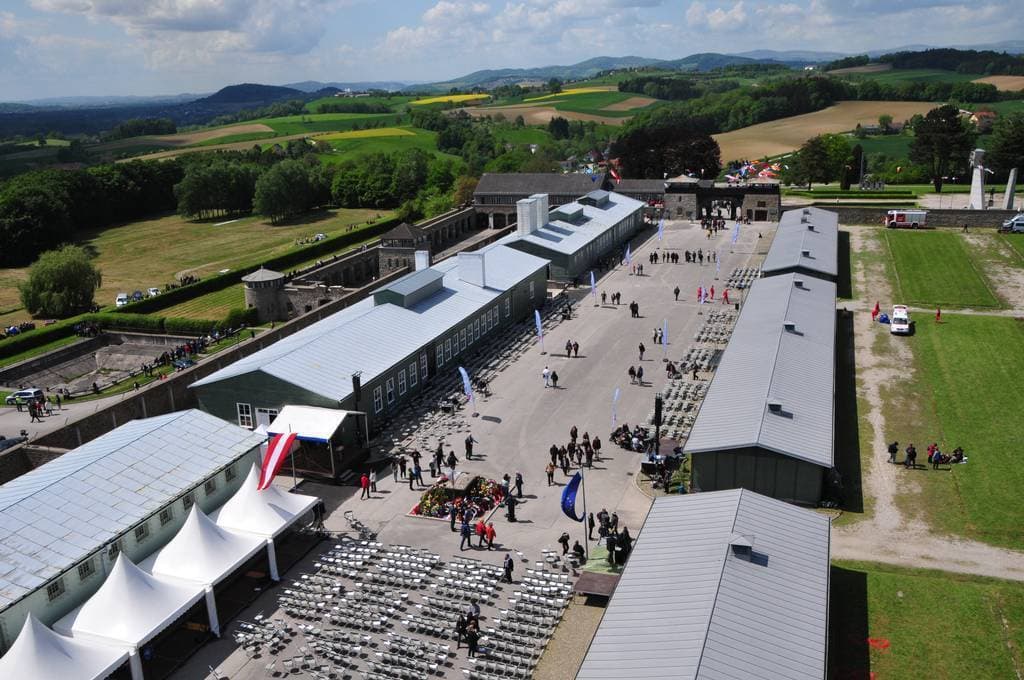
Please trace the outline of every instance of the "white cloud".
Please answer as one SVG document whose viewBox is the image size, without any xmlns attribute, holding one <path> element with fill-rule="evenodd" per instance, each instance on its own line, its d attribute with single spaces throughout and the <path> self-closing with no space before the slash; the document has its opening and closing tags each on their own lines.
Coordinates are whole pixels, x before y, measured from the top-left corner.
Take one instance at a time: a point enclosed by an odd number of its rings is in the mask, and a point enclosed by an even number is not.
<svg viewBox="0 0 1024 680">
<path fill-rule="evenodd" d="M 733 4 L 727 9 L 716 7 L 709 11 L 706 4 L 699 1 L 690 4 L 685 15 L 687 23 L 691 26 L 697 28 L 704 28 L 711 31 L 720 32 L 738 30 L 746 25 L 747 13 L 742 0 Z"/>
</svg>

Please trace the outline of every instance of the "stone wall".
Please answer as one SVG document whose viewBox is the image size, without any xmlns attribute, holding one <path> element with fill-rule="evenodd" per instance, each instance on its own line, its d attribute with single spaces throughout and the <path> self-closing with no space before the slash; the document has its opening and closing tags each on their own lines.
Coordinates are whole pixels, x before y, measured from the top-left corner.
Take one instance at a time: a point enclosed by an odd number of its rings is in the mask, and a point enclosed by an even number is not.
<svg viewBox="0 0 1024 680">
<path fill-rule="evenodd" d="M 21 379 L 32 375 L 45 368 L 87 355 L 92 353 L 108 344 L 108 338 L 102 335 L 90 338 L 85 338 L 80 341 L 45 353 L 0 369 L 0 385 L 18 386 Z"/>
<path fill-rule="evenodd" d="M 998 228 L 1006 220 L 1016 215 L 1017 211 L 992 210 L 939 209 L 928 210 L 927 222 L 929 227 L 942 228 L 961 228 L 965 222 L 970 228 Z M 841 225 L 874 225 L 881 226 L 889 207 L 863 207 L 819 204 L 817 207 L 837 213 Z M 785 206 L 783 210 L 796 209 L 804 206 Z"/>
</svg>

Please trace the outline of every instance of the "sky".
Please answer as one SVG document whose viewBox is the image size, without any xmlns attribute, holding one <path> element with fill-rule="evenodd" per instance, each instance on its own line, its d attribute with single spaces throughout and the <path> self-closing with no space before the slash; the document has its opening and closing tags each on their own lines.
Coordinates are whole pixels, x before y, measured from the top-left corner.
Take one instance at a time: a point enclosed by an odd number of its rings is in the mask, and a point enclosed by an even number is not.
<svg viewBox="0 0 1024 680">
<path fill-rule="evenodd" d="M 82 95 L 145 95 L 212 92 L 228 84 L 247 82 L 278 84 L 308 80 L 353 82 L 374 80 L 439 81 L 484 68 L 524 67 L 574 63 L 595 56 L 632 55 L 671 59 L 708 51 L 729 53 L 760 49 L 854 52 L 913 44 L 946 45 L 987 43 L 1021 38 L 1024 18 L 1017 0 L 585 0 L 0 0 L 0 100 L 11 101 Z"/>
</svg>

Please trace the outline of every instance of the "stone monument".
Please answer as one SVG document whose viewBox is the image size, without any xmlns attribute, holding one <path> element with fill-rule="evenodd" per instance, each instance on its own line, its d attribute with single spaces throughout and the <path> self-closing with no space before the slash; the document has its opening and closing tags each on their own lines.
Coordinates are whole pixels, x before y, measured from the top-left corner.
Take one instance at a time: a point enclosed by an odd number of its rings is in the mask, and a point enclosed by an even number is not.
<svg viewBox="0 0 1024 680">
<path fill-rule="evenodd" d="M 1003 200 L 1002 209 L 1007 210 L 1011 210 L 1014 208 L 1015 188 L 1018 170 L 1017 168 L 1012 168 L 1009 173 Z"/>
<path fill-rule="evenodd" d="M 972 179 L 968 209 L 979 210 L 984 210 L 986 206 L 984 198 L 984 175 L 985 169 L 983 165 L 985 151 L 982 149 L 976 149 L 971 152 L 970 159 L 970 164 L 972 168 Z"/>
</svg>

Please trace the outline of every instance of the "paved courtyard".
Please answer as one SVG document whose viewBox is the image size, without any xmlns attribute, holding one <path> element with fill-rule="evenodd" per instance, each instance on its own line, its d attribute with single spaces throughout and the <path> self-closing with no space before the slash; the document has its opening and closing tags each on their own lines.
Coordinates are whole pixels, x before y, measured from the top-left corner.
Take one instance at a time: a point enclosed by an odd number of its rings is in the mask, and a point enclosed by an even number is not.
<svg viewBox="0 0 1024 680">
<path fill-rule="evenodd" d="M 666 386 L 662 347 L 652 343 L 652 330 L 668 323 L 667 357 L 677 362 L 687 353 L 709 312 L 728 309 L 718 300 L 733 269 L 758 265 L 771 241 L 775 225 L 745 225 L 735 246 L 731 245 L 731 224 L 709 241 L 699 226 L 688 222 L 667 221 L 663 242 L 658 241 L 655 228 L 646 230 L 632 242 L 632 263 L 643 263 L 644 276 L 633 276 L 626 265 L 602 273 L 596 288 L 609 294 L 609 305 L 597 305 L 585 288 L 569 292 L 578 300 L 571 319 L 559 322 L 545 337 L 546 354 L 536 344 L 490 382 L 491 397 L 477 399 L 478 418 L 461 411 L 456 421 L 469 428 L 456 427 L 444 445 L 460 458 L 459 471 L 499 480 L 520 470 L 525 478 L 523 503 L 516 508 L 518 522 L 509 523 L 500 510 L 491 517 L 497 531 L 494 551 L 474 548 L 460 553 L 458 534 L 451 532 L 448 522 L 407 516 L 423 490 L 410 491 L 406 483 L 393 481 L 389 469 L 383 468 L 373 500 L 360 500 L 357 486 L 337 487 L 304 481 L 301 491 L 321 495 L 329 508 L 325 527 L 340 536 L 351 530 L 343 514 L 348 510 L 377 533 L 381 544 L 410 546 L 437 554 L 447 568 L 459 555 L 499 566 L 507 550 L 516 558 L 515 584 L 500 586 L 492 602 L 482 608 L 485 630 L 513 592 L 523 590 L 521 580 L 564 531 L 583 542 L 584 530 L 559 512 L 559 497 L 566 478 L 558 469 L 555 487 L 546 485 L 544 469 L 551 444 L 567 444 L 572 425 L 602 439 L 602 461 L 586 472 L 586 509 L 594 513 L 603 508 L 618 514 L 620 524 L 636 538 L 652 501 L 633 481 L 639 473 L 640 457 L 609 442 L 613 391 L 622 390 L 617 409 L 618 423 L 641 424 L 653 409 L 654 394 Z M 231 637 L 238 627 L 237 621 L 228 625 L 223 638 L 205 646 L 173 678 L 200 678 L 212 668 L 228 678 L 264 678 L 271 655 L 248 658 Z M 262 594 L 237 620 L 253 621 L 256 616 L 289 619 L 278 607 L 278 597 L 299 575 L 313 573 L 318 556 L 340 540 L 327 540 L 283 576 L 282 584 Z M 346 674 L 356 678 L 386 651 L 384 629 L 363 650 L 363 658 Z M 469 668 L 464 649 L 440 664 L 434 677 L 465 678 L 462 669 Z M 410 633 L 401 621 L 418 610 L 412 605 L 389 620 L 390 632 L 453 645 L 454 641 Z M 683 263 L 683 250 L 718 249 L 720 273 L 707 259 L 703 266 Z M 647 257 L 653 250 L 679 252 L 681 264 L 650 264 Z M 701 284 L 716 287 L 716 299 L 701 309 L 696 302 L 696 289 Z M 463 461 L 463 439 L 469 430 L 477 441 L 472 462 Z M 545 388 L 541 373 L 546 366 L 559 373 L 558 389 Z M 631 366 L 644 366 L 645 385 L 631 384 L 626 370 Z M 277 658 L 293 657 L 304 643 L 300 634 Z M 567 339 L 580 343 L 579 358 L 566 358 L 564 348 Z M 629 303 L 634 300 L 640 305 L 640 319 L 630 318 Z M 638 361 L 637 345 L 642 342 L 648 347 L 643 362 Z M 421 591 L 408 600 L 417 604 L 431 591 Z M 613 292 L 621 292 L 622 305 L 610 305 Z M 740 302 L 741 291 L 729 290 L 732 302 Z M 422 449 L 424 468 L 432 451 Z M 672 294 L 676 285 L 681 290 L 678 302 Z M 702 371 L 700 380 L 706 382 L 712 374 Z M 355 584 L 345 580 L 346 590 Z"/>
</svg>

